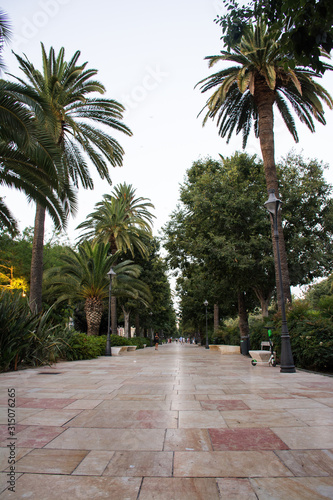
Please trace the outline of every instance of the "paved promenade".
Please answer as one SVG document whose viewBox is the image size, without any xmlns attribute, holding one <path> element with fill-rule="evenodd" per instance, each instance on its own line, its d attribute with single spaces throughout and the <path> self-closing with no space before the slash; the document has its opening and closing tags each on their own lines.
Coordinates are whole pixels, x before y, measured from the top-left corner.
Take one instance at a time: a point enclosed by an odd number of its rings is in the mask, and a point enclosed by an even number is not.
<svg viewBox="0 0 333 500">
<path fill-rule="evenodd" d="M 251 366 L 250 359 L 239 355 L 223 355 L 196 346 L 171 344 L 160 347 L 158 351 L 149 348 L 115 357 L 87 361 L 65 362 L 56 365 L 0 375 L 1 417 L 0 427 L 1 467 L 0 499 L 65 500 L 81 499 L 144 500 L 250 500 L 254 499 L 305 500 L 333 499 L 333 378 L 299 371 L 294 374 L 280 374 L 279 367 Z M 14 436 L 8 434 L 8 417 L 15 419 L 16 425 Z M 9 460 L 16 459 L 10 476 Z M 8 486 L 16 490 L 10 493 Z M 8 403 L 8 388 L 11 396 Z"/>
</svg>

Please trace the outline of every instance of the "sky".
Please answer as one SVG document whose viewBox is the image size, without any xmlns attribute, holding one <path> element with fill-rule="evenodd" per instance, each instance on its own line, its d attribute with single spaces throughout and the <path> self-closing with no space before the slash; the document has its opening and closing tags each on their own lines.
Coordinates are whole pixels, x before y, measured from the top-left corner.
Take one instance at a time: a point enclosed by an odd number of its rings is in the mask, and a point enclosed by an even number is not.
<svg viewBox="0 0 333 500">
<path fill-rule="evenodd" d="M 51 45 L 57 52 L 64 46 L 68 61 L 77 50 L 81 51 L 79 62 L 89 61 L 87 67 L 99 70 L 97 78 L 106 88 L 105 96 L 121 102 L 127 108 L 123 120 L 133 133 L 131 138 L 116 132 L 112 133 L 125 150 L 123 166 L 110 169 L 113 186 L 125 182 L 134 186 L 137 196 L 150 199 L 155 207 L 154 235 L 158 236 L 177 205 L 179 198 L 179 186 L 184 180 L 186 172 L 196 160 L 209 156 L 218 159 L 220 154 L 230 156 L 242 147 L 242 136 L 234 136 L 228 145 L 218 134 L 215 122 L 202 127 L 202 117 L 196 117 L 205 104 L 207 96 L 194 86 L 211 73 L 204 58 L 218 53 L 223 49 L 220 28 L 213 22 L 217 15 L 224 13 L 221 0 L 103 0 L 6 0 L 1 2 L 1 9 L 8 13 L 12 26 L 13 36 L 11 44 L 3 51 L 8 73 L 20 76 L 17 62 L 11 51 L 26 55 L 35 66 L 41 68 L 41 41 L 48 50 Z M 312 134 L 296 120 L 300 141 L 297 146 L 279 119 L 275 118 L 275 151 L 277 160 L 293 149 L 306 157 L 318 159 L 330 165 L 325 175 L 328 182 L 333 183 L 332 143 L 333 139 L 333 111 L 326 110 L 327 126 L 316 125 L 316 133 Z M 93 210 L 104 194 L 112 190 L 108 183 L 100 179 L 91 166 L 95 187 L 93 191 L 80 189 L 78 195 L 79 207 L 75 219 L 69 220 L 67 234 L 72 243 L 79 234 L 75 229 Z M 21 229 L 34 224 L 34 205 L 28 205 L 23 195 L 1 187 L 0 192 L 18 220 Z M 246 152 L 260 156 L 259 141 L 252 135 L 249 139 Z M 333 95 L 333 74 L 324 75 L 321 84 Z M 52 223 L 47 220 L 47 234 L 52 234 Z"/>
</svg>

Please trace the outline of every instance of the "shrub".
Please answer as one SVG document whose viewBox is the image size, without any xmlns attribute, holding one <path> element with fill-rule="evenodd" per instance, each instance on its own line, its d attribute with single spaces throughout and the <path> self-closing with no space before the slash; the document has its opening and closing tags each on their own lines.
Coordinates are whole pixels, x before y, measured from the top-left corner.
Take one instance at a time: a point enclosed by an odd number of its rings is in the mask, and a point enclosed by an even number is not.
<svg viewBox="0 0 333 500">
<path fill-rule="evenodd" d="M 105 354 L 106 340 L 106 336 L 98 337 L 92 336 L 88 336 L 84 333 L 79 333 L 75 332 L 68 340 L 67 348 L 65 354 L 65 358 L 68 360 L 75 360 L 92 359 Z"/>
<path fill-rule="evenodd" d="M 144 347 L 144 343 L 146 345 L 150 345 L 150 340 L 146 338 L 140 337 L 135 337 L 131 339 L 132 344 L 137 346 L 137 349 L 141 349 Z"/>
</svg>

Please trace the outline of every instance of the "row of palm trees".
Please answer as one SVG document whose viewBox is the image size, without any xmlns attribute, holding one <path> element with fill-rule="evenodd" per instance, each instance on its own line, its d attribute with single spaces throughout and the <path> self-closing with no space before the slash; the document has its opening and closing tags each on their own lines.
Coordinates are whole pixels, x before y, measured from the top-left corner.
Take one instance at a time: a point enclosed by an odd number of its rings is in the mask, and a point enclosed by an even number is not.
<svg viewBox="0 0 333 500">
<path fill-rule="evenodd" d="M 80 184 L 85 189 L 94 189 L 93 180 L 87 163 L 92 163 L 100 177 L 111 184 L 109 166 L 121 166 L 124 152 L 117 140 L 109 134 L 110 129 L 131 136 L 131 131 L 122 121 L 124 107 L 117 101 L 101 97 L 105 92 L 104 86 L 95 79 L 98 70 L 87 68 L 87 62 L 79 63 L 80 51 L 76 52 L 70 60 L 66 61 L 64 47 L 56 54 L 52 46 L 47 54 L 42 43 L 42 71 L 35 67 L 26 56 L 15 55 L 25 79 L 11 75 L 15 81 L 0 81 L 0 185 L 16 188 L 24 192 L 30 200 L 36 201 L 36 209 L 30 283 L 30 309 L 40 311 L 42 307 L 43 254 L 45 217 L 46 211 L 50 214 L 57 228 L 64 228 L 69 216 L 75 213 L 77 206 L 77 190 Z M 10 229 L 14 235 L 17 227 L 15 218 L 1 198 L 0 203 L 0 217 L 2 224 Z"/>
<path fill-rule="evenodd" d="M 211 67 L 219 63 L 230 62 L 232 65 L 222 69 L 198 82 L 202 92 L 213 91 L 203 108 L 206 112 L 203 125 L 210 119 L 216 121 L 219 135 L 229 140 L 234 132 L 243 134 L 243 147 L 245 147 L 253 124 L 255 136 L 259 138 L 263 161 L 267 190 L 274 189 L 277 197 L 279 197 L 279 188 L 274 155 L 274 126 L 273 107 L 277 108 L 287 128 L 297 143 L 298 136 L 292 112 L 313 132 L 315 131 L 314 119 L 320 123 L 325 124 L 323 103 L 333 109 L 333 98 L 316 80 L 320 75 L 308 68 L 295 66 L 295 61 L 287 59 L 281 49 L 280 39 L 281 33 L 270 29 L 263 19 L 258 19 L 255 25 L 250 24 L 238 43 L 229 51 L 222 50 L 220 54 L 206 57 Z M 279 237 L 284 295 L 287 300 L 291 301 L 288 267 L 281 222 L 281 215 L 278 216 Z M 275 270 L 277 285 L 279 280 L 276 251 L 274 247 Z M 323 70 L 332 70 L 333 66 L 324 63 Z M 280 306 L 281 301 L 278 284 L 277 289 Z M 323 52 L 323 57 L 330 57 Z"/>
</svg>

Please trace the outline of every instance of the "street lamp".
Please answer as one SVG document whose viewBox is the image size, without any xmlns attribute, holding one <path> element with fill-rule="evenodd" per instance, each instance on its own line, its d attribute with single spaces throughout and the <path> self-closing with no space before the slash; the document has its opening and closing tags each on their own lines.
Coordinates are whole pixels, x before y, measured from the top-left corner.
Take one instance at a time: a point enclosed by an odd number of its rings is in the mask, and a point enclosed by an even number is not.
<svg viewBox="0 0 333 500">
<path fill-rule="evenodd" d="M 106 347 L 106 351 L 105 355 L 108 356 L 112 356 L 110 339 L 111 319 L 111 300 L 112 280 L 113 278 L 116 274 L 113 269 L 112 266 L 110 270 L 107 274 L 109 277 L 109 294 L 108 315 L 108 325 L 107 336 Z"/>
<path fill-rule="evenodd" d="M 206 299 L 204 302 L 205 307 L 206 323 L 206 344 L 205 348 L 208 349 L 209 349 L 208 340 L 208 335 L 207 318 L 207 310 L 208 302 Z"/>
<path fill-rule="evenodd" d="M 264 204 L 266 208 L 271 215 L 273 219 L 274 238 L 276 245 L 276 250 L 279 280 L 281 304 L 282 323 L 281 334 L 281 365 L 280 372 L 287 373 L 295 373 L 295 368 L 291 349 L 290 338 L 288 330 L 285 307 L 282 277 L 281 264 L 279 245 L 278 222 L 278 210 L 280 209 L 282 202 L 276 198 L 274 189 L 269 189 L 269 198 Z"/>
</svg>

